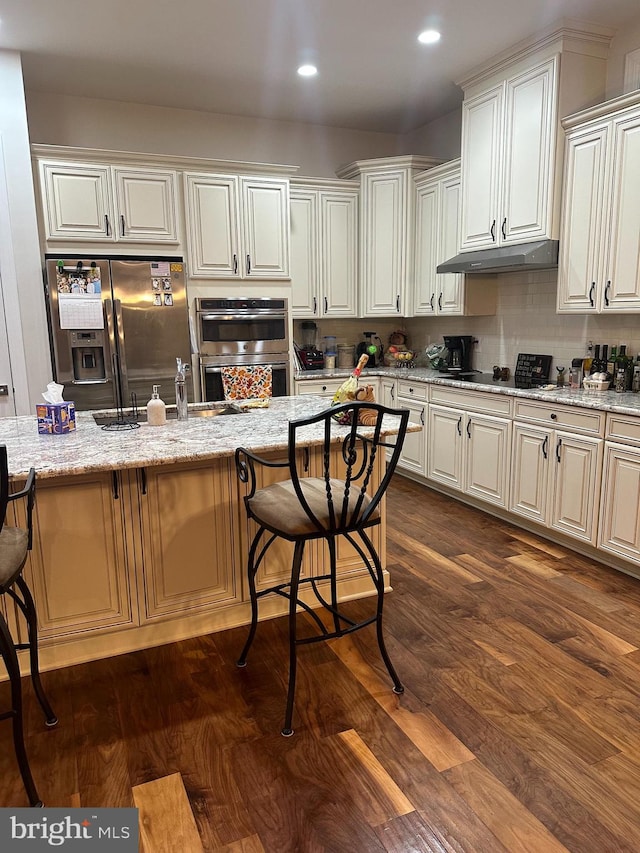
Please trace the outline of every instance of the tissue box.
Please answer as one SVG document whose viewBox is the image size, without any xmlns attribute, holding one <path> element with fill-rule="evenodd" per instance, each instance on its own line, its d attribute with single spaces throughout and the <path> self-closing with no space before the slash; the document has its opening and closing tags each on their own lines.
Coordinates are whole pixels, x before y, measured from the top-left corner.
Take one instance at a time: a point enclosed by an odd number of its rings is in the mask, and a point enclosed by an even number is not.
<svg viewBox="0 0 640 853">
<path fill-rule="evenodd" d="M 72 432 L 76 430 L 75 411 L 75 407 L 74 402 L 64 402 L 52 404 L 46 403 L 36 405 L 36 411 L 38 422 L 38 434 L 62 434 Z"/>
</svg>

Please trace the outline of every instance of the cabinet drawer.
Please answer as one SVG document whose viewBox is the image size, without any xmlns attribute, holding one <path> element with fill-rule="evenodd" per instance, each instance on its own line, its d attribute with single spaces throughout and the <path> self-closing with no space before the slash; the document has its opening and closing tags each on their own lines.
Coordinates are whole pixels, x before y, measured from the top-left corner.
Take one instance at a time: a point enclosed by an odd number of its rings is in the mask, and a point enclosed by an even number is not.
<svg viewBox="0 0 640 853">
<path fill-rule="evenodd" d="M 514 417 L 519 420 L 524 420 L 528 422 L 569 429 L 587 435 L 602 436 L 604 432 L 605 416 L 604 412 L 582 409 L 570 406 L 552 405 L 522 400 L 516 400 Z"/>
<path fill-rule="evenodd" d="M 613 413 L 608 413 L 607 417 L 606 438 L 615 441 L 640 445 L 640 416 L 626 416 Z"/>
<path fill-rule="evenodd" d="M 346 379 L 340 379 L 310 380 L 299 380 L 295 382 L 295 390 L 297 395 L 313 394 L 328 395 L 333 395 L 343 383 Z"/>
<path fill-rule="evenodd" d="M 406 380 L 398 380 L 397 385 L 397 396 L 400 398 L 404 398 L 422 400 L 427 400 L 428 394 L 428 384 L 417 382 L 413 382 Z"/>
<path fill-rule="evenodd" d="M 498 415 L 510 416 L 512 399 L 508 396 L 496 393 L 469 392 L 441 386 L 431 385 L 430 403 L 435 403 L 462 408 L 469 411 L 487 412 Z"/>
</svg>

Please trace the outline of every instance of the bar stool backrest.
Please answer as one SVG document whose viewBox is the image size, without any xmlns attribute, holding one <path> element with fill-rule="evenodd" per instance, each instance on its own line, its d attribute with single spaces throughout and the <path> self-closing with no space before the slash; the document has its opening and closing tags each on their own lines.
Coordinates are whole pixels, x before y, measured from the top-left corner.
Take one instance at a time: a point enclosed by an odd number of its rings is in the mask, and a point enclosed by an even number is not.
<svg viewBox="0 0 640 853">
<path fill-rule="evenodd" d="M 393 409 L 371 402 L 353 402 L 331 408 L 309 418 L 289 422 L 288 439 L 289 468 L 294 489 L 306 514 L 318 531 L 332 535 L 355 529 L 366 524 L 375 512 L 394 473 L 402 448 L 408 424 L 409 413 L 408 409 Z M 322 448 L 322 475 L 326 497 L 326 512 L 314 512 L 300 484 L 301 449 L 307 444 L 312 433 L 317 434 L 317 423 L 323 423 L 324 433 Z M 377 456 L 390 450 L 385 473 L 374 492 L 369 492 Z M 338 444 L 342 445 L 340 468 L 331 470 L 331 450 Z M 359 424 L 360 413 L 365 409 L 368 415 L 366 426 Z M 393 426 L 394 434 L 382 437 L 383 424 L 386 430 Z M 337 421 L 351 421 L 346 427 Z"/>
</svg>

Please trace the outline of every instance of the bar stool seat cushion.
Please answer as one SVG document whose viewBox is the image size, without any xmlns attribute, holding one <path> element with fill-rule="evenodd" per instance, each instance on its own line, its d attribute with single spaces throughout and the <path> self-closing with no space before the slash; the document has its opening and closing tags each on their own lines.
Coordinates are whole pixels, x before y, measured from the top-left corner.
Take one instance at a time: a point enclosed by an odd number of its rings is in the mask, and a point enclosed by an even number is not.
<svg viewBox="0 0 640 853">
<path fill-rule="evenodd" d="M 306 534 L 312 535 L 320 533 L 305 511 L 295 491 L 291 479 L 259 489 L 247 503 L 252 513 L 258 521 L 268 528 L 279 531 L 281 535 L 294 537 Z M 327 484 L 324 478 L 304 478 L 299 480 L 300 487 L 310 508 L 325 530 L 331 529 L 327 497 Z M 335 525 L 339 528 L 349 527 L 349 520 L 355 511 L 360 492 L 358 488 L 353 488 L 348 496 L 346 525 L 340 524 L 345 488 L 345 481 L 330 479 L 330 484 L 335 515 Z M 365 495 L 357 515 L 360 517 L 370 502 L 370 498 Z M 377 508 L 371 515 L 368 524 L 376 523 L 381 516 Z"/>
<path fill-rule="evenodd" d="M 23 565 L 28 549 L 28 532 L 20 528 L 4 526 L 0 532 L 0 592 L 4 592 L 8 586 L 11 586 L 16 574 Z"/>
</svg>

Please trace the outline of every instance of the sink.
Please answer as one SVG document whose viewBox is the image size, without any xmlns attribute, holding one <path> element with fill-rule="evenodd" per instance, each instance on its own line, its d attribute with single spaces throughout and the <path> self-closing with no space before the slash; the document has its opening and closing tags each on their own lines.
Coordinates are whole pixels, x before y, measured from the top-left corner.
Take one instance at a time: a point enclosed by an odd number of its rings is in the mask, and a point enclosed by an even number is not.
<svg viewBox="0 0 640 853">
<path fill-rule="evenodd" d="M 200 409 L 190 409 L 188 418 L 210 418 L 214 417 L 241 414 L 242 410 L 233 403 L 228 403 Z M 135 421 L 139 423 L 145 423 L 147 420 L 146 411 L 139 411 L 134 419 L 131 409 L 124 409 L 122 417 L 123 421 Z M 113 423 L 117 418 L 116 413 L 110 414 L 93 414 L 95 423 L 99 426 L 103 426 Z M 175 409 L 167 409 L 167 420 L 172 421 L 177 420 L 177 413 Z"/>
</svg>

